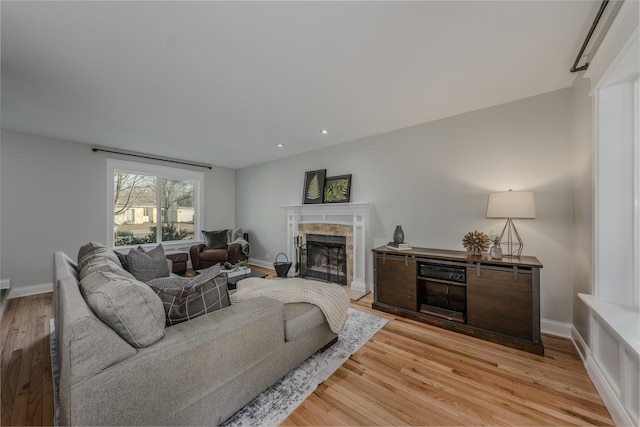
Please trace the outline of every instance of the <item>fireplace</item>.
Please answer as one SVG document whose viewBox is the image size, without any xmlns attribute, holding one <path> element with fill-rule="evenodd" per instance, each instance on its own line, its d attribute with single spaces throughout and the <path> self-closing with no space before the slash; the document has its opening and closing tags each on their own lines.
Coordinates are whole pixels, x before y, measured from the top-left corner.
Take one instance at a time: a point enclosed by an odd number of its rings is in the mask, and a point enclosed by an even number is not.
<svg viewBox="0 0 640 427">
<path fill-rule="evenodd" d="M 286 213 L 286 230 L 287 256 L 299 264 L 299 246 L 307 244 L 306 236 L 312 234 L 345 237 L 346 241 L 345 245 L 346 283 L 353 291 L 365 292 L 371 289 L 371 285 L 367 285 L 365 277 L 367 273 L 372 277 L 371 265 L 367 266 L 367 249 L 372 247 L 368 234 L 370 213 L 373 209 L 373 205 L 364 203 L 338 203 L 328 204 L 319 204 L 297 205 L 282 206 Z M 296 274 L 293 268 L 289 275 Z"/>
<path fill-rule="evenodd" d="M 347 285 L 347 253 L 346 236 L 339 236 L 319 234 L 305 234 L 306 244 L 300 246 L 298 263 L 300 269 L 299 274 L 300 277 L 313 278 L 329 282 L 337 283 L 343 285 Z"/>
</svg>

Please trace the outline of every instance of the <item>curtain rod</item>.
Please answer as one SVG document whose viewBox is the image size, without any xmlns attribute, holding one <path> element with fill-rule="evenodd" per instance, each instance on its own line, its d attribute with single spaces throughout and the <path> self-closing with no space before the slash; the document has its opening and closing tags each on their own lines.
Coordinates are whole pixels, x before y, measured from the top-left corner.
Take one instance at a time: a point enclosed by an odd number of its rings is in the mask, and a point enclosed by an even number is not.
<svg viewBox="0 0 640 427">
<path fill-rule="evenodd" d="M 582 67 L 577 67 L 578 63 L 582 56 L 601 18 L 603 14 L 605 9 L 609 2 L 609 0 L 603 0 L 599 10 L 586 37 L 580 50 L 573 65 L 570 70 L 572 73 L 585 70 L 589 67 L 589 62 L 586 62 Z"/>
<path fill-rule="evenodd" d="M 205 168 L 211 170 L 212 166 L 204 164 L 191 162 L 182 160 L 173 159 L 154 156 L 147 154 L 130 151 L 121 150 L 121 151 L 112 149 L 105 147 L 93 147 L 92 150 L 94 152 L 102 152 L 123 155 L 147 159 L 156 160 L 173 163 Z"/>
</svg>

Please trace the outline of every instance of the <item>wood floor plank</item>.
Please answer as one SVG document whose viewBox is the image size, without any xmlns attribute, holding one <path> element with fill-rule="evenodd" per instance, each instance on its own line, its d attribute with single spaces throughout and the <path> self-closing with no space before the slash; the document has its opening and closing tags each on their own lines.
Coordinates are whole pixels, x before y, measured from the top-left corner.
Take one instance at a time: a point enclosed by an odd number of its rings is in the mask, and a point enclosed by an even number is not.
<svg viewBox="0 0 640 427">
<path fill-rule="evenodd" d="M 42 426 L 50 426 L 54 425 L 54 415 L 55 411 L 54 404 L 54 396 L 51 357 L 49 336 L 51 332 L 49 322 L 50 317 L 48 317 L 45 312 L 45 333 L 43 345 L 44 350 L 43 355 L 43 367 L 42 406 Z M 49 300 L 47 305 L 49 310 L 52 310 L 51 300 Z"/>
<path fill-rule="evenodd" d="M 11 421 L 12 419 L 19 371 L 22 358 L 22 349 L 19 349 L 12 352 L 10 360 L 8 364 L 9 368 L 7 374 L 3 379 L 1 398 L 1 410 L 2 412 L 0 417 L 1 423 L 4 426 L 12 425 Z"/>
<path fill-rule="evenodd" d="M 12 425 L 26 425 L 28 416 L 28 401 L 31 373 L 31 364 L 34 352 L 35 330 L 36 319 L 33 315 L 35 303 L 38 297 L 36 296 L 30 298 L 26 304 L 26 319 L 20 326 L 18 337 L 19 342 L 22 342 L 22 358 L 19 370 L 11 422 Z"/>
<path fill-rule="evenodd" d="M 16 328 L 18 312 L 18 301 L 15 299 L 4 301 L 7 306 L 2 316 L 2 322 L 0 322 L 0 345 L 2 345 L 4 351 L 4 344 L 8 335 L 11 330 L 15 330 Z"/>
<path fill-rule="evenodd" d="M 34 327 L 34 339 L 32 349 L 32 356 L 27 405 L 27 426 L 37 426 L 42 425 L 43 391 L 43 368 L 45 320 L 45 315 L 43 314 L 44 302 L 45 301 L 41 294 L 36 300 L 36 305 L 33 311 L 34 315 L 37 315 Z"/>
</svg>

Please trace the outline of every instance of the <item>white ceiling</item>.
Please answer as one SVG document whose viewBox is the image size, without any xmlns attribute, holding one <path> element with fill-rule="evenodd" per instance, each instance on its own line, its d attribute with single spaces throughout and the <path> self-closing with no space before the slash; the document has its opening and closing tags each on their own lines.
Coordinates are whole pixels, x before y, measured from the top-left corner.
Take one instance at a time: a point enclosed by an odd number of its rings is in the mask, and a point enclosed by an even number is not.
<svg viewBox="0 0 640 427">
<path fill-rule="evenodd" d="M 238 168 L 394 130 L 570 86 L 576 76 L 569 71 L 601 1 L 508 1 L 352 2 L 152 2 L 30 2 L 1 1 L 2 128 L 10 130 Z M 319 133 L 324 127 L 331 131 L 327 136 Z"/>
</svg>

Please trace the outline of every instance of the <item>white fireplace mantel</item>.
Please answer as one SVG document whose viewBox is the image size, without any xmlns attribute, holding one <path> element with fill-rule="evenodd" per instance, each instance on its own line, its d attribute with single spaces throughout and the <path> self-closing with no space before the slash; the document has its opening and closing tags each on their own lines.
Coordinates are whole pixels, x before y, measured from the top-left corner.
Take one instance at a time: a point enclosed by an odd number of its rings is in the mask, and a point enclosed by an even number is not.
<svg viewBox="0 0 640 427">
<path fill-rule="evenodd" d="M 294 237 L 298 235 L 298 224 L 311 224 L 311 223 L 352 225 L 353 229 L 353 279 L 350 285 L 352 290 L 362 292 L 369 291 L 366 281 L 366 248 L 370 223 L 370 213 L 373 208 L 373 204 L 363 203 L 340 203 L 338 204 L 323 204 L 289 205 L 282 206 L 286 213 L 287 225 L 287 256 L 291 259 L 295 259 L 295 248 Z"/>
</svg>

